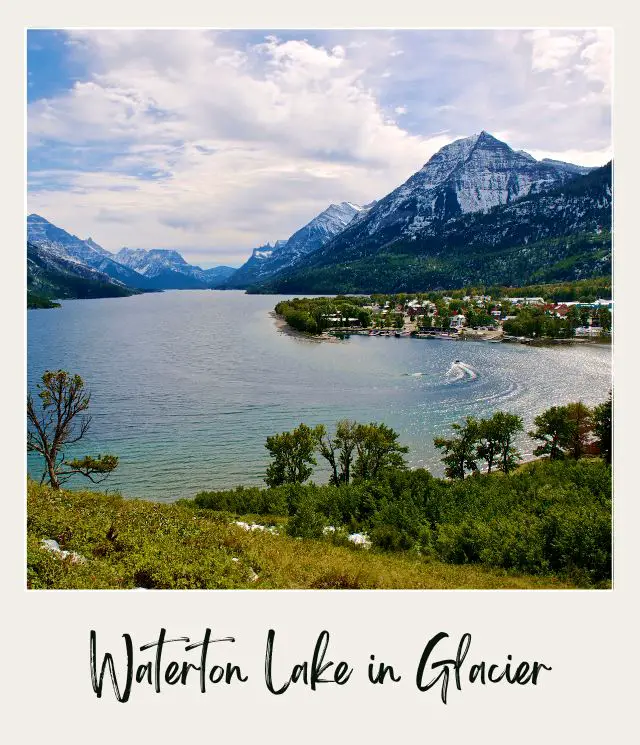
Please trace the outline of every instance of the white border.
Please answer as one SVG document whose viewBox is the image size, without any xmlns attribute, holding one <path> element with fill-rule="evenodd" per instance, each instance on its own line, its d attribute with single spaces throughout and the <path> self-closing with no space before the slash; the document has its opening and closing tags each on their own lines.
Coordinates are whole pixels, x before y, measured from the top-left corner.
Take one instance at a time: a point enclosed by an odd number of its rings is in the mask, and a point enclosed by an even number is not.
<svg viewBox="0 0 640 745">
<path fill-rule="evenodd" d="M 184 738 L 321 742 L 330 739 L 341 743 L 356 737 L 376 743 L 444 738 L 451 743 L 627 742 L 635 729 L 633 667 L 638 647 L 633 641 L 635 586 L 633 539 L 638 519 L 638 499 L 634 487 L 636 356 L 633 334 L 638 271 L 634 179 L 639 171 L 635 133 L 638 112 L 636 99 L 634 17 L 609 3 L 541 1 L 523 11 L 511 3 L 457 1 L 450 9 L 395 3 L 375 9 L 370 2 L 326 2 L 309 12 L 298 2 L 211 4 L 184 1 L 169 7 L 147 0 L 114 0 L 95 8 L 84 2 L 31 0 L 27 9 L 3 9 L 2 43 L 4 166 L 0 184 L 4 218 L 2 266 L 6 268 L 2 304 L 6 353 L 0 374 L 9 406 L 1 436 L 5 480 L 4 563 L 7 574 L 3 620 L 6 669 L 2 678 L 11 741 L 30 743 L 47 739 L 67 743 L 181 742 Z M 576 591 L 276 592 L 28 592 L 24 590 L 24 437 L 25 351 L 23 151 L 25 81 L 22 74 L 24 27 L 183 27 L 256 28 L 424 28 L 558 26 L 614 26 L 616 39 L 615 210 L 616 381 L 615 538 L 616 583 L 613 592 Z M 164 625 L 171 634 L 197 636 L 209 625 L 219 637 L 232 634 L 238 639 L 233 657 L 251 676 L 245 687 L 201 695 L 191 688 L 158 695 L 138 693 L 127 706 L 94 698 L 89 682 L 88 631 L 95 627 L 99 645 L 117 646 L 120 633 L 130 631 L 138 643 L 149 640 Z M 445 708 L 434 693 L 419 694 L 410 680 L 424 642 L 441 629 L 455 636 L 470 630 L 476 655 L 485 659 L 536 658 L 552 664 L 555 670 L 536 688 L 495 687 L 452 692 Z M 332 632 L 331 649 L 357 666 L 353 679 L 343 690 L 328 686 L 314 693 L 298 688 L 276 698 L 266 692 L 261 677 L 267 628 L 277 629 L 281 665 L 309 656 L 317 633 L 324 627 Z M 363 675 L 371 652 L 396 664 L 406 677 L 399 686 L 379 688 L 368 685 Z"/>
</svg>

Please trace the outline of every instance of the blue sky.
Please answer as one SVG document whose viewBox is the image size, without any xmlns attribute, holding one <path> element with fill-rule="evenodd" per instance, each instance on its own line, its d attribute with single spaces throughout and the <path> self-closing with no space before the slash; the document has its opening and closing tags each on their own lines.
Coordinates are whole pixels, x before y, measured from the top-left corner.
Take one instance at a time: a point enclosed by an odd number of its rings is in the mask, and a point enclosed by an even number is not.
<svg viewBox="0 0 640 745">
<path fill-rule="evenodd" d="M 607 30 L 537 30 L 475 31 L 261 31 L 28 31 L 27 58 L 29 210 L 82 237 L 91 237 L 110 251 L 121 247 L 178 248 L 188 260 L 206 266 L 242 263 L 253 247 L 288 236 L 332 202 L 350 201 L 362 204 L 381 197 L 404 181 L 444 144 L 483 129 L 537 157 L 551 157 L 598 166 L 611 158 L 611 36 Z"/>
</svg>

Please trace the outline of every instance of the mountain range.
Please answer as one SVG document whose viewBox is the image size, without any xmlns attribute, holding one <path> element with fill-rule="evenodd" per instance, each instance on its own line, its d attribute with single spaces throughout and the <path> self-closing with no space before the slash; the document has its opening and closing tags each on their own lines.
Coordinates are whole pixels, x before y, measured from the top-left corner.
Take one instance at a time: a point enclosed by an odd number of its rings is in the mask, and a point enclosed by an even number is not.
<svg viewBox="0 0 640 745">
<path fill-rule="evenodd" d="M 469 284 L 524 284 L 534 281 L 581 278 L 611 272 L 611 163 L 597 170 L 549 159 L 539 161 L 526 152 L 518 151 L 484 131 L 445 146 L 404 183 L 373 205 L 367 212 L 347 225 L 345 229 L 284 271 L 248 289 L 252 291 L 284 293 L 395 292 L 459 287 Z"/>
<path fill-rule="evenodd" d="M 89 238 L 84 240 L 58 227 L 39 215 L 32 214 L 27 217 L 27 284 L 30 291 L 44 297 L 62 298 L 73 297 L 106 297 L 128 295 L 136 292 L 169 289 L 205 289 L 218 287 L 234 273 L 235 268 L 220 266 L 205 270 L 187 263 L 178 251 L 161 249 L 135 249 L 123 248 L 114 255 Z"/>
<path fill-rule="evenodd" d="M 575 279 L 608 274 L 611 270 L 612 164 L 594 169 L 550 159 L 538 160 L 484 132 L 447 144 L 410 178 L 381 199 L 363 206 L 347 202 L 332 204 L 285 240 L 258 246 L 239 269 L 221 266 L 206 270 L 188 263 L 177 250 L 124 248 L 113 254 L 90 239 L 79 239 L 37 215 L 28 215 L 28 288 L 51 297 L 91 297 L 153 290 L 217 288 L 279 293 L 323 293 L 396 292 L 460 287 L 469 284 L 512 284 Z"/>
<path fill-rule="evenodd" d="M 127 296 L 140 291 L 128 287 L 123 283 L 69 255 L 64 254 L 55 247 L 36 244 L 27 240 L 27 282 L 28 300 L 33 296 L 40 298 L 79 298 L 116 297 Z"/>
<path fill-rule="evenodd" d="M 116 261 L 143 276 L 147 287 L 154 289 L 211 289 L 219 286 L 235 272 L 234 268 L 226 266 L 219 266 L 205 270 L 186 262 L 180 253 L 174 250 L 154 249 L 133 249 L 124 247 L 117 252 L 114 257 Z"/>
<path fill-rule="evenodd" d="M 277 240 L 273 246 L 269 244 L 254 249 L 249 260 L 236 271 L 224 285 L 229 288 L 245 288 L 268 279 L 299 264 L 303 258 L 317 250 L 341 232 L 358 217 L 367 213 L 372 205 L 362 207 L 348 202 L 332 204 L 286 240 Z"/>
</svg>

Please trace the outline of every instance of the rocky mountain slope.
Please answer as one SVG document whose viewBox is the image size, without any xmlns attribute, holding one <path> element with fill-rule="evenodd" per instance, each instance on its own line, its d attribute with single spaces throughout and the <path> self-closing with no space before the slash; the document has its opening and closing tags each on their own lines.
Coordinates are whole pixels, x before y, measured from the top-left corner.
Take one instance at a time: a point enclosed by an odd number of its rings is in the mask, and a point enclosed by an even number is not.
<svg viewBox="0 0 640 745">
<path fill-rule="evenodd" d="M 27 219 L 27 240 L 33 244 L 46 249 L 51 253 L 67 259 L 72 259 L 86 266 L 105 274 L 112 279 L 134 288 L 148 289 L 149 285 L 143 276 L 118 262 L 111 253 L 97 244 L 90 237 L 86 240 L 81 239 L 56 226 L 44 218 L 36 214 L 30 214 Z"/>
<path fill-rule="evenodd" d="M 157 289 L 205 289 L 219 286 L 236 271 L 233 267 L 220 266 L 205 270 L 186 262 L 180 253 L 174 250 L 160 249 L 134 249 L 124 247 L 114 257 L 120 264 L 134 270 L 145 278 L 147 286 Z"/>
<path fill-rule="evenodd" d="M 438 231 L 446 222 L 467 213 L 484 212 L 527 195 L 537 193 L 569 181 L 576 176 L 565 164 L 538 161 L 527 153 L 512 150 L 508 145 L 483 131 L 479 134 L 455 141 L 441 149 L 417 172 L 404 183 L 378 202 L 365 217 L 349 226 L 337 237 L 323 246 L 308 263 L 317 263 L 321 255 L 330 257 L 331 263 L 346 258 L 354 259 L 373 254 L 392 241 Z"/>
<path fill-rule="evenodd" d="M 262 291 L 302 293 L 396 291 L 458 287 L 473 283 L 517 284 L 603 275 L 611 272 L 611 239 L 612 193 L 611 164 L 583 175 L 576 175 L 564 167 L 554 186 L 531 180 L 526 196 L 510 198 L 508 190 L 496 193 L 494 189 L 477 190 L 484 204 L 498 203 L 485 209 L 455 210 L 453 216 L 426 219 L 418 229 L 414 211 L 407 213 L 407 219 L 386 243 L 382 243 L 376 230 L 367 237 L 362 235 L 373 216 L 369 216 L 308 257 L 292 272 L 281 274 L 262 286 Z M 479 183 L 486 185 L 491 180 L 478 173 Z"/>
<path fill-rule="evenodd" d="M 342 232 L 346 226 L 356 219 L 367 213 L 371 205 L 364 207 L 347 202 L 333 204 L 293 234 L 289 239 L 276 241 L 274 246 L 267 244 L 253 250 L 251 257 L 226 283 L 226 287 L 245 288 L 269 278 L 282 271 L 293 268 L 306 256 L 319 248 L 332 238 Z"/>
<path fill-rule="evenodd" d="M 61 254 L 55 247 L 50 248 L 27 241 L 27 287 L 28 291 L 44 298 L 90 298 L 127 296 L 139 292 L 86 265 L 80 261 Z"/>
</svg>

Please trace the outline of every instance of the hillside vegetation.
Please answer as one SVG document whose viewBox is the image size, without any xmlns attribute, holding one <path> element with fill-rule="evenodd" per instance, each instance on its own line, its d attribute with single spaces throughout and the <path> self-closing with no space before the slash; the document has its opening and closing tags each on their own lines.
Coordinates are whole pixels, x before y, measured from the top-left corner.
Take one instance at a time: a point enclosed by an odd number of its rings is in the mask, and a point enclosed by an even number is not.
<svg viewBox="0 0 640 745">
<path fill-rule="evenodd" d="M 28 485 L 28 554 L 27 581 L 30 588 L 407 588 L 538 588 L 609 585 L 611 574 L 611 469 L 599 460 L 536 462 L 511 475 L 491 474 L 446 483 L 423 471 L 395 472 L 379 483 L 342 486 L 291 485 L 266 489 L 241 489 L 202 493 L 192 502 L 163 504 L 92 492 L 55 491 L 30 481 Z M 370 528 L 375 545 L 369 550 L 348 543 L 347 530 Z M 243 518 L 273 527 L 273 532 L 245 529 L 234 522 L 239 514 L 252 516 Z M 42 547 L 42 540 L 56 540 L 67 558 Z M 332 533 L 322 530 L 329 524 L 339 527 Z"/>
</svg>

